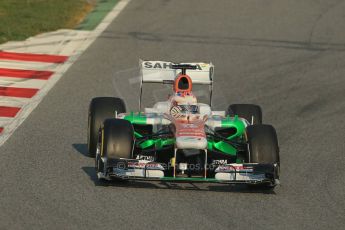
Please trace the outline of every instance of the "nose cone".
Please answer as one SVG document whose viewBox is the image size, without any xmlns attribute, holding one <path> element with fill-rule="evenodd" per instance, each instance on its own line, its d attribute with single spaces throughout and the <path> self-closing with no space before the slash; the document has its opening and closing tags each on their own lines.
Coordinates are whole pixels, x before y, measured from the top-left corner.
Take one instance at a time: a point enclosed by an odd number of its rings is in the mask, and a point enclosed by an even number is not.
<svg viewBox="0 0 345 230">
<path fill-rule="evenodd" d="M 206 135 L 204 129 L 204 124 L 202 121 L 198 121 L 194 123 L 175 123 L 176 133 L 175 132 L 176 142 L 176 147 L 179 149 L 206 149 L 207 147 L 207 142 Z"/>
<path fill-rule="evenodd" d="M 207 147 L 207 141 L 205 137 L 199 137 L 187 136 L 183 136 L 181 137 L 177 137 L 176 140 L 176 147 L 179 149 L 206 149 Z"/>
</svg>

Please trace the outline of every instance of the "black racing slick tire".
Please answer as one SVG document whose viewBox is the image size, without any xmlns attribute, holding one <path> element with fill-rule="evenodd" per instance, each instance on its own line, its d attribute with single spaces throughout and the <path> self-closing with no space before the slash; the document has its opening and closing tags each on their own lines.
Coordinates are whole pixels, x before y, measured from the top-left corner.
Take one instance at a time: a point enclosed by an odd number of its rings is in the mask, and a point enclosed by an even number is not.
<svg viewBox="0 0 345 230">
<path fill-rule="evenodd" d="M 269 125 L 265 125 L 261 124 L 262 125 L 251 125 L 246 128 L 246 132 L 248 144 L 248 157 L 247 162 L 252 163 L 280 163 L 278 142 L 276 132 L 273 126 Z"/>
<path fill-rule="evenodd" d="M 88 117 L 88 141 L 87 139 L 88 147 L 88 155 L 91 157 L 95 157 L 97 147 L 98 139 L 98 134 L 99 130 L 105 119 L 110 118 L 114 118 L 116 113 L 126 113 L 126 107 L 124 102 L 122 99 L 113 97 L 98 97 L 92 99 L 89 106 Z"/>
<path fill-rule="evenodd" d="M 251 163 L 272 164 L 276 164 L 276 171 L 275 178 L 278 179 L 279 177 L 279 170 L 280 164 L 279 149 L 277 137 L 275 129 L 270 125 L 265 125 L 259 124 L 261 125 L 251 125 L 246 128 L 246 133 L 248 144 L 248 152 L 246 162 Z M 274 189 L 276 184 L 273 179 L 272 182 L 263 184 L 253 185 L 249 185 L 249 188 L 260 189 Z"/>
<path fill-rule="evenodd" d="M 101 157 L 105 157 L 109 160 L 110 159 L 118 159 L 123 158 L 128 159 L 132 158 L 132 154 L 134 143 L 134 130 L 132 125 L 129 121 L 121 119 L 112 119 L 105 119 L 102 131 L 101 150 Z"/>
<path fill-rule="evenodd" d="M 231 104 L 228 108 L 228 115 L 233 116 L 237 115 L 242 118 L 246 119 L 250 124 L 262 124 L 262 111 L 260 106 L 252 104 Z"/>
<path fill-rule="evenodd" d="M 97 174 L 102 173 L 104 177 L 99 177 L 100 180 L 104 182 L 110 178 L 107 175 L 108 170 L 116 166 L 125 167 L 126 163 L 120 158 L 131 159 L 134 146 L 134 130 L 132 125 L 129 121 L 121 119 L 111 118 L 110 119 L 106 119 L 103 123 L 100 134 L 99 152 L 97 152 L 95 160 L 95 166 Z M 126 182 L 126 179 L 118 178 L 113 178 L 110 180 L 118 182 Z M 102 159 L 106 159 L 106 163 L 102 160 Z"/>
</svg>

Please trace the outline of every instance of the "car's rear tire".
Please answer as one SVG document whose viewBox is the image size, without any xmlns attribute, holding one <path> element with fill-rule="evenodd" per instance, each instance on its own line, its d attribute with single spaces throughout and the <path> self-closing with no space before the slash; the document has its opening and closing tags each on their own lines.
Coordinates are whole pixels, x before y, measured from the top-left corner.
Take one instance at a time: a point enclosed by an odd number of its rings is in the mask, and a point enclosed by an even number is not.
<svg viewBox="0 0 345 230">
<path fill-rule="evenodd" d="M 246 119 L 250 124 L 262 124 L 262 111 L 260 106 L 252 104 L 231 104 L 228 108 L 228 115 L 233 116 L 237 115 L 242 118 Z"/>
<path fill-rule="evenodd" d="M 117 119 L 113 118 L 114 119 L 106 119 L 103 126 L 102 133 L 103 136 L 101 142 L 101 149 L 100 149 L 102 157 L 106 157 L 108 159 L 118 159 L 123 158 L 128 159 L 132 158 L 132 154 L 134 142 L 134 130 L 132 125 L 129 121 L 121 119 Z"/>
<path fill-rule="evenodd" d="M 248 153 L 247 157 L 246 162 L 250 163 L 277 164 L 279 174 L 279 168 L 280 162 L 278 141 L 276 132 L 273 126 L 260 124 L 261 125 L 251 125 L 246 128 L 246 133 L 248 144 Z M 268 183 L 268 184 L 252 186 L 250 187 L 258 188 L 273 189 L 276 183 Z"/>
<path fill-rule="evenodd" d="M 104 120 L 108 118 L 115 118 L 115 112 L 120 113 L 126 113 L 126 107 L 124 102 L 122 99 L 113 97 L 98 97 L 92 99 L 90 103 L 88 115 L 88 141 L 87 139 L 88 147 L 88 155 L 91 157 L 95 157 L 98 139 L 98 135 L 99 129 L 103 123 Z"/>
</svg>

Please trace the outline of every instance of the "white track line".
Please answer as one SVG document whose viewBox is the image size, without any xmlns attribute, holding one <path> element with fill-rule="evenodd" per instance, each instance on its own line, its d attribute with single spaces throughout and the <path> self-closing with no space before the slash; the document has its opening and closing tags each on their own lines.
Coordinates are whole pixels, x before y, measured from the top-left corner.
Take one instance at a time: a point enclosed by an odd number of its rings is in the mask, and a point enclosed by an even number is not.
<svg viewBox="0 0 345 230">
<path fill-rule="evenodd" d="M 5 105 L 6 104 L 8 106 L 22 107 L 28 103 L 33 99 L 29 98 L 22 98 L 12 97 L 0 96 L 0 99 L 1 105 Z"/>
<path fill-rule="evenodd" d="M 30 38 L 22 43 L 20 48 L 15 42 L 9 42 L 0 48 L 7 51 L 14 50 L 16 52 L 37 53 L 37 50 L 41 50 L 45 49 L 47 50 L 46 54 L 68 55 L 70 57 L 66 63 L 56 68 L 56 73 L 48 80 L 46 85 L 31 99 L 29 103 L 23 106 L 21 110 L 17 115 L 13 122 L 11 122 L 5 126 L 5 129 L 0 136 L 0 146 L 12 135 L 15 130 L 37 106 L 48 92 L 79 57 L 97 38 L 121 12 L 131 0 L 121 0 L 116 5 L 101 22 L 94 31 L 80 31 L 60 30 L 55 32 L 52 42 L 58 45 L 63 45 L 63 50 L 54 50 L 54 46 L 50 46 L 47 49 L 47 44 L 43 44 L 42 42 L 33 42 L 34 46 L 30 46 L 30 41 L 35 41 L 34 38 Z M 34 37 L 37 38 L 45 38 L 45 34 Z M 21 98 L 16 101 L 26 101 Z M 50 36 L 46 39 L 49 40 Z M 64 41 L 66 44 L 64 47 Z M 0 99 L 4 97 L 0 97 Z"/>
<path fill-rule="evenodd" d="M 4 77 L 0 76 L 0 86 L 5 87 L 12 87 L 25 88 L 29 88 L 40 89 L 44 87 L 48 82 L 47 80 L 42 80 L 30 79 L 22 78 Z"/>
<path fill-rule="evenodd" d="M 29 70 L 42 70 L 46 71 L 46 70 L 50 71 L 54 71 L 58 66 L 60 64 L 51 63 L 37 62 L 33 62 L 23 61 L 19 62 L 1 60 L 0 63 L 0 68 L 18 69 Z"/>
</svg>

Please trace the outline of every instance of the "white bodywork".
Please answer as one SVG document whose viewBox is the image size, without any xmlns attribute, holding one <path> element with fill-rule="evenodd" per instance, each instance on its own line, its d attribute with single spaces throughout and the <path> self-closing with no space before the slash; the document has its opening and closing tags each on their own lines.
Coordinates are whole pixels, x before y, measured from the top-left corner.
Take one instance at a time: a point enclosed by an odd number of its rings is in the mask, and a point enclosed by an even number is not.
<svg viewBox="0 0 345 230">
<path fill-rule="evenodd" d="M 152 108 L 145 108 L 145 113 L 147 117 L 147 122 L 150 124 L 170 124 L 171 122 L 169 119 L 165 118 L 164 114 L 168 114 L 171 107 L 171 101 L 167 101 L 161 102 L 156 102 Z M 210 106 L 206 104 L 202 103 L 196 103 L 199 107 L 199 114 L 198 114 L 201 119 L 205 117 L 205 124 L 212 129 L 214 129 L 217 127 L 221 127 L 221 121 L 225 116 L 225 111 L 212 111 Z M 207 149 L 207 141 L 206 137 L 200 137 L 202 136 L 194 137 L 192 133 L 191 136 L 176 137 L 176 148 L 181 149 Z M 190 124 L 192 130 L 193 129 L 193 124 Z"/>
<path fill-rule="evenodd" d="M 162 102 L 156 102 L 152 108 L 145 108 L 144 111 L 146 113 L 156 113 L 160 114 L 169 113 L 170 105 L 171 107 L 171 102 L 169 101 L 166 101 Z M 197 104 L 199 107 L 201 116 L 207 115 L 209 117 L 212 115 L 220 115 L 225 116 L 225 111 L 216 111 L 212 112 L 211 108 L 209 105 L 202 103 L 197 103 Z"/>
</svg>

